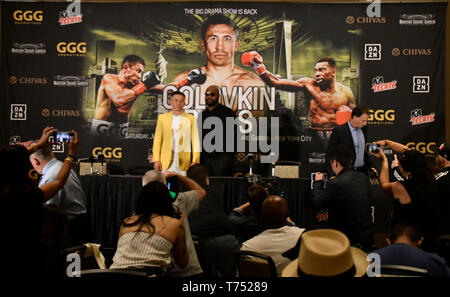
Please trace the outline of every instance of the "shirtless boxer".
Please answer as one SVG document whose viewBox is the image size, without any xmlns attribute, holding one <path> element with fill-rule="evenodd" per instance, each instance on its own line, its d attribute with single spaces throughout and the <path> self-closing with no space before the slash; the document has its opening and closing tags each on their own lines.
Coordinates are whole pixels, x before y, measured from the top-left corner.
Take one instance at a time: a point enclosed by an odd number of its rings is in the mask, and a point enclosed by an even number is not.
<svg viewBox="0 0 450 297">
<path fill-rule="evenodd" d="M 97 95 L 97 103 L 95 111 L 95 115 L 92 121 L 91 128 L 92 133 L 115 135 L 126 136 L 131 111 L 137 97 L 145 91 L 152 88 L 161 82 L 155 72 L 150 71 L 143 73 L 145 64 L 142 58 L 135 55 L 128 55 L 123 60 L 121 69 L 118 75 L 114 74 L 105 74 L 102 79 Z"/>
<path fill-rule="evenodd" d="M 351 89 L 336 81 L 336 63 L 333 57 L 323 57 L 319 59 L 314 67 L 314 78 L 303 77 L 298 80 L 281 79 L 265 69 L 261 55 L 255 51 L 243 53 L 241 60 L 244 66 L 252 67 L 259 76 L 269 85 L 288 92 L 294 92 L 305 89 L 307 96 L 310 100 L 310 108 L 309 112 L 310 118 L 310 125 L 312 129 L 321 130 L 326 130 L 329 135 L 335 126 L 346 122 L 351 117 L 351 111 L 355 106 L 355 101 Z"/>
<path fill-rule="evenodd" d="M 226 87 L 229 96 L 231 96 L 234 86 L 242 86 L 244 91 L 249 87 L 257 86 L 265 86 L 264 82 L 256 75 L 246 70 L 234 65 L 234 55 L 239 46 L 238 34 L 239 36 L 238 28 L 232 20 L 223 15 L 213 15 L 203 23 L 201 31 L 202 40 L 200 42 L 202 50 L 205 52 L 207 60 L 206 64 L 194 70 L 200 69 L 206 73 L 206 82 L 201 87 L 200 96 L 200 104 L 205 106 L 205 96 L 206 88 L 211 85 L 216 85 L 220 87 Z M 173 81 L 179 81 L 193 70 L 188 70 L 178 74 Z M 238 111 L 237 99 L 232 107 L 233 111 Z M 253 112 L 252 112 L 255 117 L 262 114 L 263 111 Z M 250 94 L 249 99 L 250 104 L 253 102 Z"/>
</svg>

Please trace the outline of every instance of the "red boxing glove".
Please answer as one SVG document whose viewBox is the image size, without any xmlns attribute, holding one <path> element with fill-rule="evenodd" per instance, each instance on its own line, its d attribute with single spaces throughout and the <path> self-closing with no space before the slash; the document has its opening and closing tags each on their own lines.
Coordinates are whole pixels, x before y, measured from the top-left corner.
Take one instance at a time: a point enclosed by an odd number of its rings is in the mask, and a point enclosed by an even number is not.
<svg viewBox="0 0 450 297">
<path fill-rule="evenodd" d="M 344 105 L 340 107 L 336 113 L 336 123 L 339 125 L 341 125 L 347 122 L 351 118 L 352 110 L 346 105 Z"/>
<path fill-rule="evenodd" d="M 136 95 L 137 96 L 152 88 L 160 83 L 160 79 L 156 73 L 151 71 L 148 71 L 142 75 L 142 82 L 138 83 L 131 89 L 135 91 Z"/>
<path fill-rule="evenodd" d="M 242 53 L 241 60 L 241 64 L 244 66 L 248 67 L 252 67 L 257 74 L 260 75 L 266 72 L 266 69 L 264 64 L 263 63 L 263 59 L 261 55 L 256 51 L 250 51 L 243 54 Z"/>
</svg>

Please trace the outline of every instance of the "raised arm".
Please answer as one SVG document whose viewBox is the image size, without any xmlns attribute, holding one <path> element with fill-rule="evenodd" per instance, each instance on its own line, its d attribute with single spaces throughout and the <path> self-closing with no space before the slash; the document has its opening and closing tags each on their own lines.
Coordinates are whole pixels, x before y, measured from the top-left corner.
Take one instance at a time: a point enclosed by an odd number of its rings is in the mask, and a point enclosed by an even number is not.
<svg viewBox="0 0 450 297">
<path fill-rule="evenodd" d="M 33 143 L 30 144 L 32 145 L 26 146 L 26 147 L 29 153 L 31 154 L 35 152 L 41 148 L 44 147 L 51 145 L 51 144 L 48 140 L 49 136 L 53 133 L 57 131 L 57 129 L 53 127 L 49 126 L 48 126 L 44 128 L 42 134 L 40 138 L 37 142 Z"/>
<path fill-rule="evenodd" d="M 245 53 L 241 56 L 241 61 L 242 65 L 248 67 L 252 67 L 254 70 L 268 86 L 277 88 L 278 89 L 290 92 L 294 92 L 300 89 L 305 87 L 305 80 L 300 79 L 296 81 L 287 79 L 282 79 L 278 77 L 266 69 L 265 65 L 263 63 L 263 58 L 258 52 L 254 51 L 250 51 Z"/>
<path fill-rule="evenodd" d="M 75 156 L 79 141 L 77 132 L 72 130 L 71 132 L 74 134 L 74 138 L 70 140 L 69 147 L 69 154 L 65 159 L 63 164 L 58 173 L 55 180 L 43 185 L 39 188 L 44 192 L 44 202 L 48 200 L 54 196 L 65 184 L 70 173 L 71 168 L 75 163 Z"/>
<path fill-rule="evenodd" d="M 177 236 L 175 241 L 173 245 L 174 260 L 176 264 L 179 268 L 183 268 L 187 266 L 189 259 L 189 253 L 186 246 L 186 242 L 184 226 L 183 227 L 184 214 L 182 214 L 182 216 L 179 220 L 180 224 L 179 225 Z"/>
<path fill-rule="evenodd" d="M 195 190 L 197 193 L 199 201 L 204 200 L 202 199 L 206 196 L 206 192 L 198 183 L 191 179 L 175 172 L 166 171 L 164 174 L 166 179 L 173 176 L 177 176 L 178 180 L 188 189 L 191 190 Z"/>
<path fill-rule="evenodd" d="M 384 146 L 388 146 L 389 147 L 397 153 L 400 154 L 408 150 L 408 148 L 407 146 L 397 142 L 391 140 L 385 139 L 383 140 L 379 140 L 374 143 L 376 143 L 382 147 Z"/>
</svg>

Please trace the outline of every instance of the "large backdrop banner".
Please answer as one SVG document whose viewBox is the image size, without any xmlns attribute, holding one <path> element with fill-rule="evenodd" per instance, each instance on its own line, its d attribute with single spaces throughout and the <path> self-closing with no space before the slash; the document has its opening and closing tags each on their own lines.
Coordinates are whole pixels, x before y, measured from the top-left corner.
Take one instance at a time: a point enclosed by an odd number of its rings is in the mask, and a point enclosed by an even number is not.
<svg viewBox="0 0 450 297">
<path fill-rule="evenodd" d="M 79 157 L 96 157 L 101 153 L 107 161 L 127 170 L 134 167 L 149 165 L 152 159 L 152 145 L 158 114 L 170 111 L 169 94 L 179 86 L 186 95 L 186 110 L 198 116 L 205 107 L 205 90 L 210 85 L 219 85 L 222 95 L 222 103 L 233 109 L 238 117 L 237 128 L 227 140 L 245 143 L 245 148 L 235 158 L 235 173 L 244 173 L 248 168 L 246 154 L 253 153 L 259 158 L 274 152 L 280 161 L 300 161 L 302 176 L 324 168 L 327 141 L 334 126 L 345 121 L 347 110 L 364 103 L 371 109 L 368 127 L 370 141 L 387 138 L 401 142 L 426 154 L 445 136 L 445 45 L 446 3 L 386 4 L 371 7 L 367 4 L 247 3 L 208 2 L 160 3 L 86 3 L 2 2 L 1 106 L 2 146 L 38 138 L 44 126 L 51 125 L 62 131 L 76 130 L 80 136 Z M 131 91 L 142 80 L 149 82 L 148 71 L 154 72 L 162 83 Z M 64 157 L 64 145 L 54 144 L 53 149 L 58 157 Z M 259 76 L 265 70 L 273 74 L 274 80 L 263 79 Z M 221 69 L 234 62 L 233 72 L 225 75 Z M 195 80 L 200 70 L 206 71 L 206 81 Z M 212 26 L 205 26 L 212 18 L 221 21 Z"/>
</svg>

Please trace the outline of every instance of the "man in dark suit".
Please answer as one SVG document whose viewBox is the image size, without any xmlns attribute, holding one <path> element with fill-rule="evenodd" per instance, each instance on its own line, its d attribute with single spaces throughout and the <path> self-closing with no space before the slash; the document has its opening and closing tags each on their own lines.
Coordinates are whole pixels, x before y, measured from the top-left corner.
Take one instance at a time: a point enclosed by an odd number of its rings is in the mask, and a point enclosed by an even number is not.
<svg viewBox="0 0 450 297">
<path fill-rule="evenodd" d="M 368 175 L 370 169 L 373 167 L 369 159 L 369 156 L 365 149 L 367 137 L 367 123 L 369 116 L 369 109 L 363 105 L 357 105 L 352 111 L 351 119 L 344 124 L 335 127 L 330 137 L 327 150 L 327 169 L 329 176 L 335 175 L 330 166 L 329 153 L 339 144 L 345 144 L 350 149 L 352 164 L 355 169 Z"/>
<path fill-rule="evenodd" d="M 357 171 L 353 170 L 350 149 L 344 144 L 337 144 L 330 152 L 329 156 L 332 170 L 336 175 L 336 177 L 326 182 L 324 187 L 323 174 L 318 172 L 315 176 L 311 196 L 313 205 L 318 208 L 328 208 L 328 223 L 329 227 L 339 230 L 348 236 L 352 245 L 360 248 L 367 252 L 373 248 L 374 240 L 374 235 L 372 227 L 373 218 L 372 213 L 373 200 L 371 196 L 371 188 L 369 178 L 365 175 Z"/>
</svg>

